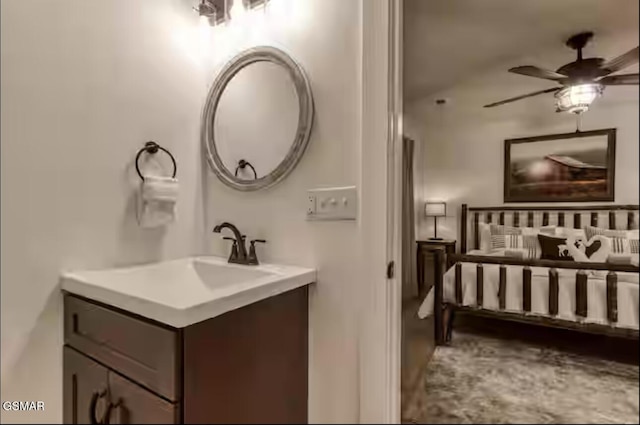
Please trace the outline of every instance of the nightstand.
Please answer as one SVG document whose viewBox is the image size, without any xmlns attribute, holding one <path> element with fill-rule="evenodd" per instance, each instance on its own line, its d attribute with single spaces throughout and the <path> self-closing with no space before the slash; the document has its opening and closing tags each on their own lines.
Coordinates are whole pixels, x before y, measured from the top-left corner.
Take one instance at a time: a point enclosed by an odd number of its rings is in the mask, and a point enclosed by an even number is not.
<svg viewBox="0 0 640 425">
<path fill-rule="evenodd" d="M 417 274 L 418 294 L 423 295 L 434 284 L 433 275 L 433 264 L 429 268 L 432 272 L 428 275 L 432 276 L 427 283 L 425 277 L 426 268 L 430 265 L 428 263 L 429 259 L 433 263 L 434 257 L 433 252 L 440 249 L 445 251 L 447 258 L 456 251 L 456 240 L 446 239 L 439 240 L 425 239 L 425 240 L 416 240 L 417 248 Z M 429 284 L 429 288 L 425 288 L 425 283 Z M 447 268 L 449 265 L 447 259 Z"/>
</svg>

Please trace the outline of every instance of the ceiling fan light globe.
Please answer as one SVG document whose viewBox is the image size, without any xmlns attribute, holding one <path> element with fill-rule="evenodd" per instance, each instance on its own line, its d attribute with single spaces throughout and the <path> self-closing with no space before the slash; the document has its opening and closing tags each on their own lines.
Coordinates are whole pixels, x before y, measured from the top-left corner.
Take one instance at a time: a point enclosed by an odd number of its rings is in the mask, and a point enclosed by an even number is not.
<svg viewBox="0 0 640 425">
<path fill-rule="evenodd" d="M 602 94 L 604 88 L 601 84 L 593 83 L 589 83 L 587 84 L 580 84 L 564 88 L 555 95 L 557 108 L 562 111 L 579 114 L 588 110 L 589 106 Z"/>
</svg>

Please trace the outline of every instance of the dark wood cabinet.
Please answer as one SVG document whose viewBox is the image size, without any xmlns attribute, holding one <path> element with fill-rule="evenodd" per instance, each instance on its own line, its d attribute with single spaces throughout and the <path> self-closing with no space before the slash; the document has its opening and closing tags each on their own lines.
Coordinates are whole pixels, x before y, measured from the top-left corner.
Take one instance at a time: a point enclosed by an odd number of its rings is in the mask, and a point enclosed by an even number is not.
<svg viewBox="0 0 640 425">
<path fill-rule="evenodd" d="M 443 239 L 437 240 L 428 239 L 424 240 L 417 240 L 417 278 L 418 292 L 420 296 L 425 295 L 434 284 L 434 269 L 433 260 L 435 259 L 434 250 L 445 250 L 447 264 L 446 269 L 450 266 L 449 261 L 449 257 L 456 252 L 456 241 Z"/>
<path fill-rule="evenodd" d="M 142 388 L 138 385 L 122 377 L 112 371 L 109 375 L 109 384 L 110 398 L 113 404 L 109 417 L 109 423 L 114 424 L 169 424 L 180 423 L 178 404 L 171 403 L 152 393 Z"/>
<path fill-rule="evenodd" d="M 64 347 L 63 363 L 64 371 L 63 385 L 64 389 L 64 423 L 85 424 L 96 423 L 98 419 L 103 417 L 108 407 L 108 369 L 69 347 Z"/>
<path fill-rule="evenodd" d="M 108 423 L 138 424 L 155 423 L 307 423 L 308 372 L 308 288 L 304 286 L 187 327 L 178 329 L 72 294 L 65 293 L 64 329 L 65 333 L 64 362 L 64 422 L 73 424 Z"/>
</svg>

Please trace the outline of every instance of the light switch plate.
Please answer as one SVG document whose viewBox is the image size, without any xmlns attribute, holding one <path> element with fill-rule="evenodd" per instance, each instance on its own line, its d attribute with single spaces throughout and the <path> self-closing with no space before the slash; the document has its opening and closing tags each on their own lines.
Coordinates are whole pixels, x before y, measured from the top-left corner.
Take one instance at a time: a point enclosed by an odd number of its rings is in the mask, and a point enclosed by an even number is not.
<svg viewBox="0 0 640 425">
<path fill-rule="evenodd" d="M 356 220 L 357 216 L 357 190 L 355 186 L 348 187 L 326 188 L 309 190 L 307 194 L 308 200 L 307 215 L 307 219 L 312 220 Z"/>
</svg>

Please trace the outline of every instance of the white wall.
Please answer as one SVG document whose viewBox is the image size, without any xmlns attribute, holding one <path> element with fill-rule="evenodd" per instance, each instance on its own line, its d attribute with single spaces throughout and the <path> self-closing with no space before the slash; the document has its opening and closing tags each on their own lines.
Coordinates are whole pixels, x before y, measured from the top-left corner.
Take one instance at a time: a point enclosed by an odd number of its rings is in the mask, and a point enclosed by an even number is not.
<svg viewBox="0 0 640 425">
<path fill-rule="evenodd" d="M 1 135 L 2 253 L 1 281 L 2 301 L 2 400 L 43 400 L 46 411 L 14 414 L 2 412 L 2 422 L 61 422 L 61 307 L 58 276 L 63 269 L 108 267 L 185 256 L 200 246 L 201 223 L 199 155 L 199 115 L 206 88 L 199 66 L 181 44 L 196 22 L 187 2 L 176 0 L 111 0 L 107 1 L 65 0 L 53 3 L 39 0 L 3 0 L 2 5 L 2 131 Z M 182 186 L 178 208 L 178 221 L 165 231 L 143 230 L 136 225 L 133 213 L 133 195 L 139 181 L 132 166 L 136 151 L 148 140 L 155 140 L 176 154 Z"/>
<path fill-rule="evenodd" d="M 59 422 L 61 418 L 61 311 L 58 276 L 63 269 L 96 268 L 160 260 L 202 252 L 227 255 L 228 247 L 210 232 L 215 223 L 229 219 L 250 237 L 265 237 L 269 243 L 260 249 L 261 259 L 318 267 L 320 279 L 311 294 L 310 381 L 310 420 L 316 422 L 355 422 L 358 418 L 358 336 L 356 330 L 360 250 L 358 222 L 305 222 L 305 190 L 314 187 L 360 184 L 361 32 L 361 0 L 272 0 L 267 11 L 247 17 L 249 23 L 206 30 L 198 27 L 192 0 L 58 0 L 55 5 L 45 0 L 2 0 L 2 14 L 2 400 L 44 400 L 46 411 L 27 414 L 1 414 L 4 422 Z M 291 53 L 307 71 L 315 95 L 316 119 L 310 146 L 300 164 L 285 181 L 270 190 L 254 193 L 232 192 L 212 175 L 200 155 L 199 129 L 201 108 L 216 71 L 234 53 L 255 44 L 273 44 Z M 139 229 L 134 222 L 132 196 L 138 183 L 131 161 L 144 140 L 155 139 L 176 154 L 182 186 L 178 221 L 165 232 Z"/>
<path fill-rule="evenodd" d="M 550 87 L 551 83 L 506 73 L 509 67 L 524 63 L 566 63 L 568 49 L 535 52 L 535 56 L 497 65 L 474 78 L 406 106 L 406 128 L 408 134 L 422 144 L 421 170 L 416 181 L 422 192 L 416 199 L 421 204 L 430 198 L 448 201 L 448 218 L 438 220 L 438 232 L 445 237 L 458 237 L 458 210 L 463 202 L 473 206 L 495 206 L 503 204 L 503 160 L 505 139 L 576 131 L 576 118 L 571 114 L 555 112 L 552 94 L 545 95 L 486 110 L 482 105 L 506 98 Z M 582 131 L 605 128 L 617 128 L 615 202 L 621 204 L 638 204 L 639 111 L 637 86 L 607 87 L 603 97 L 595 102 L 590 110 L 582 116 L 580 127 Z M 638 45 L 638 31 L 599 39 L 597 50 L 588 53 L 604 57 L 613 57 Z M 418 237 L 433 236 L 433 221 L 420 214 Z M 435 100 L 439 98 L 450 100 L 445 106 L 435 106 Z M 637 66 L 629 68 L 625 72 L 637 72 Z"/>
<path fill-rule="evenodd" d="M 358 299 L 359 222 L 307 222 L 305 218 L 307 200 L 306 190 L 310 188 L 350 185 L 359 185 L 360 167 L 360 105 L 361 67 L 360 22 L 361 2 L 338 0 L 271 0 L 266 10 L 249 13 L 244 23 L 213 29 L 213 46 L 223 46 L 223 51 L 216 49 L 208 60 L 211 78 L 225 61 L 245 48 L 257 45 L 273 45 L 289 53 L 306 71 L 312 88 L 316 111 L 314 126 L 306 153 L 296 168 L 281 184 L 264 191 L 244 193 L 226 188 L 208 169 L 205 175 L 205 201 L 206 231 L 210 232 L 216 223 L 227 221 L 234 223 L 250 238 L 263 238 L 269 242 L 258 249 L 261 260 L 312 266 L 318 268 L 318 281 L 310 295 L 310 421 L 315 422 L 354 422 L 358 420 L 358 361 L 356 319 Z M 220 235 L 207 233 L 206 252 L 227 256 L 229 248 Z"/>
</svg>

